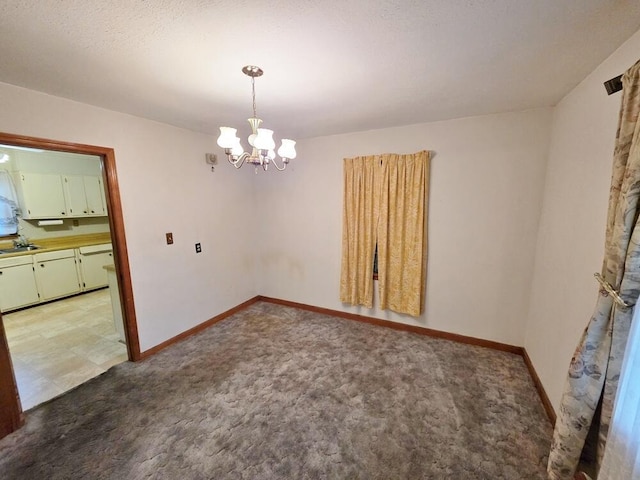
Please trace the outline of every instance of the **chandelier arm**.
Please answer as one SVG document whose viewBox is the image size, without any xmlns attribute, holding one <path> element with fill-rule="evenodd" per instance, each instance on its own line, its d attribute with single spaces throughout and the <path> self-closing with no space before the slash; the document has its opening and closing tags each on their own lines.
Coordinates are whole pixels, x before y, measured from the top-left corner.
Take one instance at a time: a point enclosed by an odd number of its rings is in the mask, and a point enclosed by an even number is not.
<svg viewBox="0 0 640 480">
<path fill-rule="evenodd" d="M 229 153 L 227 153 L 227 157 L 229 162 L 230 163 L 237 169 L 241 168 L 243 165 L 246 159 L 250 156 L 248 153 L 244 152 L 235 160 L 232 159 L 232 155 Z"/>
<path fill-rule="evenodd" d="M 282 167 L 279 167 L 278 165 L 274 157 L 274 159 L 271 159 L 271 163 L 274 165 L 277 170 L 281 171 L 285 170 L 288 162 L 284 161 Z"/>
</svg>

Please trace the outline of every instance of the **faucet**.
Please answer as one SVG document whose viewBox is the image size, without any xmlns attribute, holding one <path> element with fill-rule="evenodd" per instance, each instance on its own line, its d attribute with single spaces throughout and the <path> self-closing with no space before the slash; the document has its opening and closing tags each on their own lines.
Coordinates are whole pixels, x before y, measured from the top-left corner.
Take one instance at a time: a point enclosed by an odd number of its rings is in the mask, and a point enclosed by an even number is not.
<svg viewBox="0 0 640 480">
<path fill-rule="evenodd" d="M 24 235 L 20 234 L 19 234 L 17 239 L 13 240 L 14 248 L 25 247 L 29 245 L 29 243 L 27 239 Z"/>
</svg>

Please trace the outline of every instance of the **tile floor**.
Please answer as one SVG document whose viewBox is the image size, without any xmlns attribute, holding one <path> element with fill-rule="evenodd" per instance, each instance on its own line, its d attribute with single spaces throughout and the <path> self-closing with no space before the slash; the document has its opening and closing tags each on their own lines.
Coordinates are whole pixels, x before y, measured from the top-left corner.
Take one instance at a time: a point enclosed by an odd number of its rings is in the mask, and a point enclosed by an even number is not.
<svg viewBox="0 0 640 480">
<path fill-rule="evenodd" d="M 126 346 L 120 342 L 114 327 L 109 290 L 103 289 L 2 315 L 23 409 L 26 410 L 57 396 L 106 371 L 112 366 L 127 360 Z"/>
</svg>

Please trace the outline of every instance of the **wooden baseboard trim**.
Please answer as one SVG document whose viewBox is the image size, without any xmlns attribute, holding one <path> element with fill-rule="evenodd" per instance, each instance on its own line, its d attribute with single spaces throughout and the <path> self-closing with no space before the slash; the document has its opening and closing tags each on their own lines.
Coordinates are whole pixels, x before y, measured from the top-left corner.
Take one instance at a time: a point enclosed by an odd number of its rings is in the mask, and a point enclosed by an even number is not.
<svg viewBox="0 0 640 480">
<path fill-rule="evenodd" d="M 210 319 L 163 342 L 145 351 L 140 353 L 140 359 L 143 360 L 176 343 L 202 331 L 212 325 L 219 322 L 236 313 L 259 301 L 260 297 L 256 296 Z"/>
<path fill-rule="evenodd" d="M 409 325 L 400 323 L 326 308 L 313 306 L 285 300 L 262 296 L 258 296 L 259 300 L 271 303 L 283 305 L 323 314 L 329 315 L 370 324 L 419 334 L 427 336 L 449 340 L 461 343 L 484 347 L 516 354 L 521 356 L 523 352 L 522 347 L 502 343 L 458 334 L 451 333 L 419 326 Z"/>
<path fill-rule="evenodd" d="M 546 392 L 535 369 L 526 349 L 522 348 L 522 357 L 532 379 L 537 391 L 545 411 L 551 422 L 551 424 L 555 426 L 556 422 L 556 413 Z"/>
<path fill-rule="evenodd" d="M 522 355 L 526 366 L 534 383 L 536 389 L 542 402 L 544 408 L 553 426 L 555 426 L 557 416 L 552 404 L 544 388 L 529 356 L 526 349 L 522 348 Z"/>
</svg>

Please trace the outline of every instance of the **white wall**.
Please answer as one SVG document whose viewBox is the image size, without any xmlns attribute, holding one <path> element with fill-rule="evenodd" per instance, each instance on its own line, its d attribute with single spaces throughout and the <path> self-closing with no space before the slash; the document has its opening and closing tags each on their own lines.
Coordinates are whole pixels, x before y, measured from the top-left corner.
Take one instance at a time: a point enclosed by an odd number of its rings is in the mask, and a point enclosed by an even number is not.
<svg viewBox="0 0 640 480">
<path fill-rule="evenodd" d="M 262 207 L 260 214 L 260 293 L 264 295 L 517 345 L 523 344 L 537 228 L 541 203 L 551 115 L 550 108 L 524 112 L 484 116 L 380 130 L 302 140 L 297 144 L 298 156 L 286 172 L 268 172 L 257 185 Z M 419 319 L 379 310 L 345 306 L 339 300 L 342 216 L 342 158 L 388 152 L 411 153 L 422 149 L 434 151 L 431 173 L 429 215 L 428 281 L 425 312 Z"/>
<path fill-rule="evenodd" d="M 605 227 L 613 152 L 621 94 L 607 96 L 603 82 L 622 73 L 638 60 L 640 49 L 640 31 L 615 52 L 560 102 L 554 110 L 549 158 L 530 304 L 525 341 L 525 346 L 547 393 L 557 412 L 570 359 L 583 330 L 589 321 L 597 296 L 598 285 L 592 275 L 600 271 L 603 257 Z"/>
<path fill-rule="evenodd" d="M 204 160 L 205 152 L 216 152 L 215 137 L 197 133 L 0 83 L 0 131 L 114 148 L 126 231 L 141 349 L 146 350 L 256 295 L 254 250 L 248 247 L 254 228 L 247 220 L 253 215 L 253 174 L 219 166 L 213 174 Z M 165 245 L 165 232 L 173 232 L 175 245 Z M 203 252 L 197 255 L 193 246 L 201 241 Z"/>
</svg>

